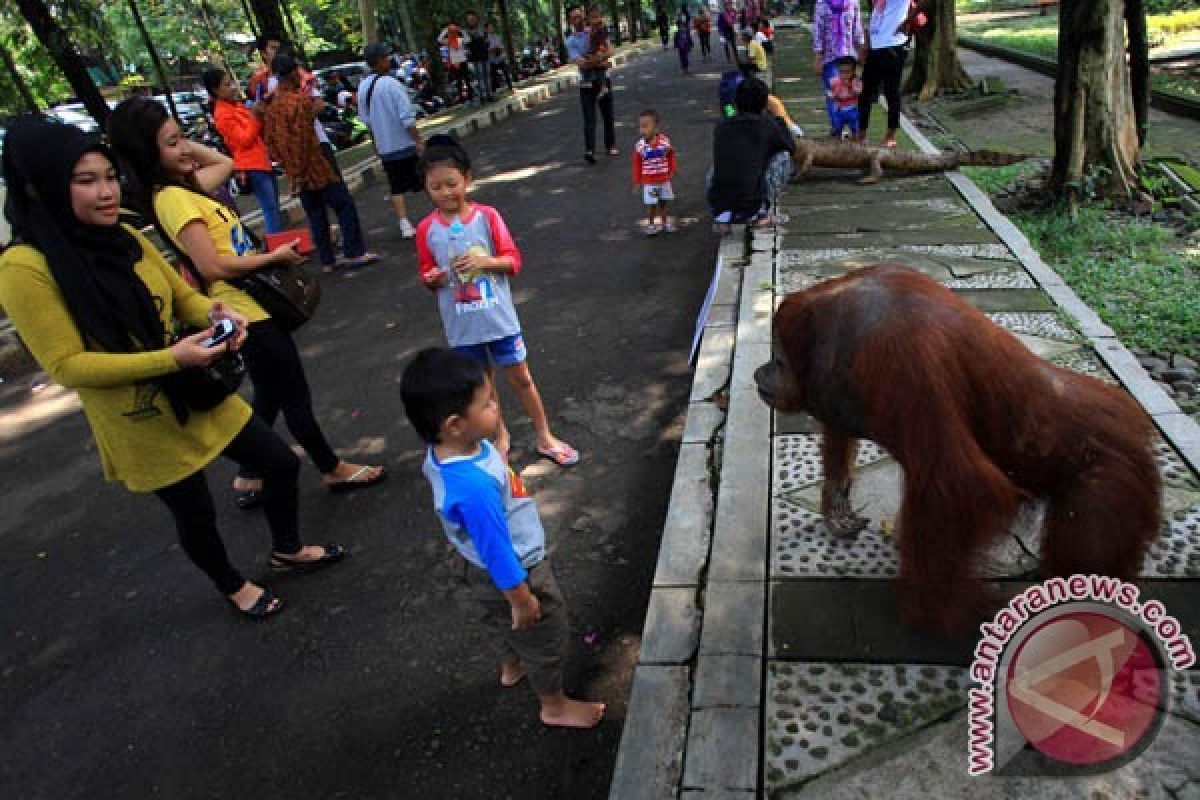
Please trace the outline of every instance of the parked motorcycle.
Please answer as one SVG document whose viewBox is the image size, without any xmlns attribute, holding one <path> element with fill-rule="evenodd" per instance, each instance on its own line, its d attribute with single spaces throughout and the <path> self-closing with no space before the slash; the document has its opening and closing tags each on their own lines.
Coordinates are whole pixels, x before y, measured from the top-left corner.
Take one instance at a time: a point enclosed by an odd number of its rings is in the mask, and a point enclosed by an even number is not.
<svg viewBox="0 0 1200 800">
<path fill-rule="evenodd" d="M 330 142 L 339 150 L 346 149 L 365 141 L 369 134 L 367 126 L 349 109 L 342 109 L 327 103 L 317 117 L 329 138 Z"/>
</svg>

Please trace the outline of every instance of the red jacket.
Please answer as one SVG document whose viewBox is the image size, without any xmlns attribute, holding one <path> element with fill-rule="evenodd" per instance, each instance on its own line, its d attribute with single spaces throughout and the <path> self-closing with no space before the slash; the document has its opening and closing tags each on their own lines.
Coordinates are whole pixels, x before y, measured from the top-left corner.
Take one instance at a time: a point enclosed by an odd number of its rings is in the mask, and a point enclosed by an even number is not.
<svg viewBox="0 0 1200 800">
<path fill-rule="evenodd" d="M 262 125 L 257 117 L 243 105 L 225 100 L 216 100 L 214 106 L 214 119 L 216 127 L 233 157 L 235 169 L 251 171 L 272 171 L 271 162 L 262 132 Z"/>
<path fill-rule="evenodd" d="M 676 158 L 674 149 L 668 137 L 659 131 L 649 142 L 642 138 L 635 146 L 633 154 L 633 182 L 637 185 L 657 185 L 669 181 L 676 172 Z"/>
</svg>

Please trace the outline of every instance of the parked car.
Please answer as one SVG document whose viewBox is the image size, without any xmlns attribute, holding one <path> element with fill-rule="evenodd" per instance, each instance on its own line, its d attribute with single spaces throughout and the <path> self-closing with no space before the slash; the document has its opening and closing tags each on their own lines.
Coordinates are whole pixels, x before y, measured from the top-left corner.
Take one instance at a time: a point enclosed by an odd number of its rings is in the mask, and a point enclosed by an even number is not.
<svg viewBox="0 0 1200 800">
<path fill-rule="evenodd" d="M 99 126 L 87 111 L 83 103 L 70 103 L 52 107 L 46 112 L 46 116 L 55 121 L 76 126 L 87 133 L 93 133 L 99 131 Z"/>
<path fill-rule="evenodd" d="M 180 123 L 185 133 L 190 130 L 197 120 L 205 115 L 204 103 L 207 99 L 202 95 L 192 92 L 174 92 L 171 96 L 180 117 Z M 156 95 L 152 98 L 165 108 L 170 109 L 165 95 Z"/>
</svg>

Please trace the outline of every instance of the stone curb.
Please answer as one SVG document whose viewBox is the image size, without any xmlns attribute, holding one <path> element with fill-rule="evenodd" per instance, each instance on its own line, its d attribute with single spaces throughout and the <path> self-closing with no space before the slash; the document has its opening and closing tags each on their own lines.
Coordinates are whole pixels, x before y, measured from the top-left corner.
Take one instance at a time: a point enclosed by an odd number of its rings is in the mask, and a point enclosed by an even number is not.
<svg viewBox="0 0 1200 800">
<path fill-rule="evenodd" d="M 735 577 L 709 581 L 719 550 L 721 568 L 735 576 L 745 552 L 761 566 L 765 558 L 765 511 L 769 453 L 718 452 L 723 427 L 763 425 L 752 412 L 766 408 L 746 384 L 753 369 L 735 366 L 735 343 L 769 337 L 769 317 L 759 311 L 770 270 L 747 262 L 748 232 L 741 227 L 719 245 L 717 260 L 721 268 L 708 320 L 697 356 L 690 400 L 644 628 L 635 680 L 609 795 L 612 800 L 676 800 L 682 787 L 690 797 L 724 796 L 724 790 L 754 790 L 759 776 L 757 738 L 765 597 L 761 574 L 750 583 Z M 732 509 L 756 509 L 764 516 L 759 525 L 761 544 L 741 538 Z M 740 461 L 762 459 L 760 478 L 743 477 L 736 487 L 720 460 Z M 705 606 L 722 608 L 721 619 L 703 617 Z M 753 681 L 732 680 L 731 664 L 739 677 L 753 675 Z M 726 409 L 715 402 L 723 392 L 729 399 Z M 721 485 L 718 492 L 712 471 L 719 470 Z M 740 414 L 744 421 L 731 424 L 732 413 Z M 724 510 L 716 529 L 718 507 Z"/>
<path fill-rule="evenodd" d="M 1038 284 L 1065 314 L 1071 317 L 1098 355 L 1154 421 L 1164 437 L 1181 455 L 1193 470 L 1200 471 L 1200 425 L 1181 411 L 1173 399 L 1165 393 L 1109 328 L 1042 259 L 1021 231 L 994 207 L 987 195 L 958 169 L 944 174 L 988 226 L 1013 253 Z M 901 116 L 901 126 L 905 133 L 926 153 L 940 152 L 912 123 L 906 115 Z"/>
</svg>

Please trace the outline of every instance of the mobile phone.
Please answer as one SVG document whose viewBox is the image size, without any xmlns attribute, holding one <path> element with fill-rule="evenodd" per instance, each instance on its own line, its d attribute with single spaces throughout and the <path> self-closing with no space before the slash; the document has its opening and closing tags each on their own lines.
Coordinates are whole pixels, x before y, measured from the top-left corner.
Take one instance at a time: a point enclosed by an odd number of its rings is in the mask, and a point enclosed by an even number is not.
<svg viewBox="0 0 1200 800">
<path fill-rule="evenodd" d="M 211 348 L 224 343 L 235 336 L 237 329 L 236 325 L 230 319 L 221 319 L 215 323 L 212 335 L 201 342 L 204 347 Z"/>
</svg>

